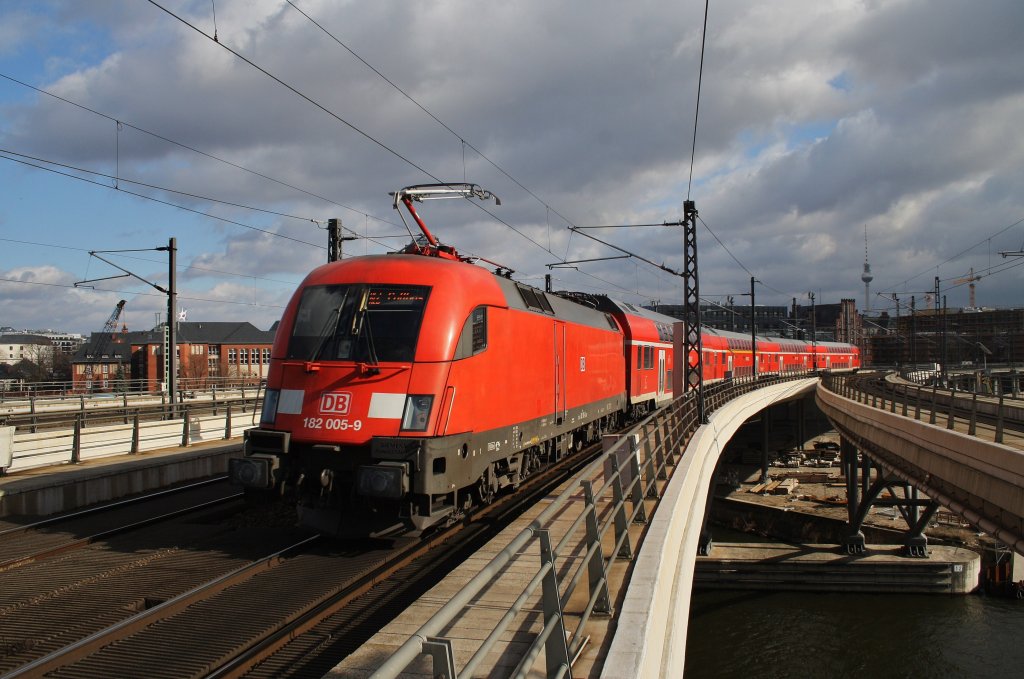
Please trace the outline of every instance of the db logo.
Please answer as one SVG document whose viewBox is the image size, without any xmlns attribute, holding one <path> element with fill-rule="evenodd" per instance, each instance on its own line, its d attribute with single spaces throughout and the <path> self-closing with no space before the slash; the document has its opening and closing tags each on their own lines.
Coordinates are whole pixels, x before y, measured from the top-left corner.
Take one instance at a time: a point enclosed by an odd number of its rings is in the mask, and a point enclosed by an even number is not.
<svg viewBox="0 0 1024 679">
<path fill-rule="evenodd" d="M 326 414 L 343 415 L 348 415 L 350 408 L 352 395 L 348 392 L 334 392 L 332 393 L 326 393 L 322 394 L 320 406 L 320 413 Z"/>
</svg>

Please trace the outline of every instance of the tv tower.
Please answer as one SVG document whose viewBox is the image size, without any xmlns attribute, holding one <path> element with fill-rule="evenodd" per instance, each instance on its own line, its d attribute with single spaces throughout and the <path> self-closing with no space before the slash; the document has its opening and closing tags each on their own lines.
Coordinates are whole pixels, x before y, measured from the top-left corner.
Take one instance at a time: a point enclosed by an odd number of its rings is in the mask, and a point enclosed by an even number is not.
<svg viewBox="0 0 1024 679">
<path fill-rule="evenodd" d="M 865 286 L 865 314 L 871 311 L 870 292 L 870 283 L 873 279 L 873 277 L 868 259 L 867 236 L 867 229 L 865 224 L 864 229 L 865 251 L 864 267 L 861 279 Z"/>
</svg>

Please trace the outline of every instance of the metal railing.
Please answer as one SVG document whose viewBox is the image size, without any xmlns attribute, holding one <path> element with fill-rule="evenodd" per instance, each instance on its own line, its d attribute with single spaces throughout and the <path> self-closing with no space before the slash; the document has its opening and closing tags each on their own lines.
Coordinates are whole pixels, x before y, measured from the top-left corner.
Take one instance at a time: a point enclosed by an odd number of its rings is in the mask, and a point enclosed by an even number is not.
<svg viewBox="0 0 1024 679">
<path fill-rule="evenodd" d="M 883 377 L 867 375 L 826 375 L 822 381 L 823 386 L 834 393 L 862 404 L 921 421 L 923 417 L 931 425 L 943 424 L 949 430 L 955 429 L 958 422 L 966 426 L 968 435 L 989 437 L 988 429 L 978 429 L 979 419 L 991 423 L 991 435 L 995 443 L 1004 443 L 1006 429 L 1019 431 L 1024 429 L 1024 404 L 1005 397 L 1002 393 L 992 397 L 979 397 L 978 393 L 916 384 L 895 382 Z"/>
<path fill-rule="evenodd" d="M 63 422 L 69 427 L 77 412 L 82 415 L 83 422 L 87 419 L 107 420 L 128 415 L 142 409 L 147 415 L 156 408 L 165 414 L 160 419 L 168 419 L 188 404 L 205 405 L 214 409 L 232 402 L 245 402 L 260 398 L 263 392 L 259 386 L 242 387 L 232 389 L 223 388 L 207 391 L 195 391 L 183 392 L 176 405 L 171 406 L 166 393 L 146 394 L 131 394 L 124 392 L 116 395 L 96 396 L 79 395 L 62 398 L 33 398 L 18 402 L 10 401 L 0 405 L 0 425 L 9 425 L 21 428 L 32 427 L 33 432 L 40 426 L 58 426 Z"/>
<path fill-rule="evenodd" d="M 245 429 L 253 426 L 262 401 L 253 389 L 250 397 L 221 400 L 201 401 L 172 405 L 166 403 L 137 407 L 116 407 L 92 410 L 83 408 L 71 411 L 13 416 L 0 429 L 13 430 L 6 455 L 0 455 L 0 476 L 8 470 L 20 470 L 67 463 L 76 464 L 86 460 L 125 454 L 134 455 L 147 451 L 178 447 L 187 447 L 199 442 L 224 441 L 240 437 Z"/>
<path fill-rule="evenodd" d="M 543 652 L 546 677 L 569 676 L 571 664 L 588 639 L 583 630 L 593 616 L 611 616 L 616 593 L 608 573 L 618 560 L 633 558 L 633 545 L 628 526 L 648 522 L 646 500 L 656 501 L 695 431 L 700 425 L 693 391 L 644 419 L 597 460 L 589 465 L 525 528 L 371 675 L 376 678 L 396 677 L 423 655 L 432 657 L 434 676 L 473 676 L 517 620 L 528 622 L 533 638 L 511 676 L 526 677 Z M 516 599 L 465 664 L 457 671 L 451 641 L 442 636 L 458 617 L 495 584 L 510 585 L 502 576 L 513 563 L 519 565 L 531 558 L 538 559 L 535 572 Z M 732 380 L 705 387 L 705 412 L 709 414 L 730 400 L 758 388 L 808 376 L 804 373 Z"/>
<path fill-rule="evenodd" d="M 126 392 L 130 394 L 166 394 L 166 386 L 159 380 L 142 378 L 130 379 L 109 376 L 108 380 L 93 379 L 90 386 L 64 381 L 52 381 L 30 382 L 23 379 L 0 379 L 0 403 L 13 400 L 75 398 L 83 394 L 121 394 Z M 258 387 L 265 378 L 258 375 L 225 377 L 220 376 L 198 377 L 178 376 L 177 381 L 178 392 L 210 391 Z"/>
</svg>

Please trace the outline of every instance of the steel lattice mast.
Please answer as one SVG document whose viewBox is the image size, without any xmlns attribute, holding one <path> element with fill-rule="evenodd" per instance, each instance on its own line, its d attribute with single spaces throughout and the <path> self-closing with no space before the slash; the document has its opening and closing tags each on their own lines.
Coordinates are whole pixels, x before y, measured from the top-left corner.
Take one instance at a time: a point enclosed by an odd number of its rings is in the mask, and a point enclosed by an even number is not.
<svg viewBox="0 0 1024 679">
<path fill-rule="evenodd" d="M 696 227 L 697 213 L 694 201 L 686 200 L 683 205 L 684 209 L 683 225 L 684 229 L 684 333 L 685 337 L 683 358 L 684 364 L 684 390 L 688 392 L 695 391 L 699 420 L 702 424 L 705 420 L 702 372 L 702 350 L 701 325 Z"/>
</svg>

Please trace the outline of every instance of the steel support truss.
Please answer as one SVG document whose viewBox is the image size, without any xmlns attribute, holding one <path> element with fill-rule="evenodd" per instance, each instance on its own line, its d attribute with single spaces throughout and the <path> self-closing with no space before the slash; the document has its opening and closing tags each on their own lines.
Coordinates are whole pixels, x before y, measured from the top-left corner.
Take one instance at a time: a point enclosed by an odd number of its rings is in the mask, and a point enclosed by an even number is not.
<svg viewBox="0 0 1024 679">
<path fill-rule="evenodd" d="M 917 489 L 905 481 L 888 473 L 868 456 L 862 454 L 859 461 L 857 448 L 845 437 L 841 437 L 842 466 L 846 482 L 849 533 L 843 545 L 845 552 L 852 555 L 865 553 L 865 537 L 862 531 L 863 524 L 872 506 L 892 506 L 897 508 L 908 527 L 904 544 L 904 555 L 912 557 L 925 558 L 929 556 L 925 531 L 940 505 L 930 498 L 921 498 Z M 887 498 L 881 495 L 888 490 Z M 876 472 L 872 480 L 872 468 Z"/>
</svg>

